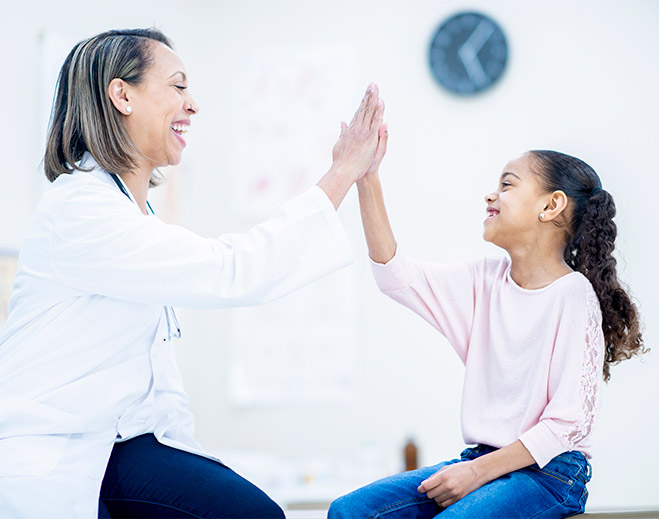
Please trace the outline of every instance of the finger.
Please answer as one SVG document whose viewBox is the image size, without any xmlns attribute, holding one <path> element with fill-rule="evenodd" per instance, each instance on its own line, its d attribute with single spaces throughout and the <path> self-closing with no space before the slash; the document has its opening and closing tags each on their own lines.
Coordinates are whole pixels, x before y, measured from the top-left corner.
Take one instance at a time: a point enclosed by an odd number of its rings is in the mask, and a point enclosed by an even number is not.
<svg viewBox="0 0 659 519">
<path fill-rule="evenodd" d="M 373 94 L 372 84 L 369 84 L 365 93 L 361 101 L 360 105 L 354 115 L 349 125 L 352 126 L 359 120 L 363 120 L 363 114 L 365 110 L 369 100 Z"/>
<path fill-rule="evenodd" d="M 376 151 L 376 159 L 381 160 L 385 154 L 387 149 L 388 139 L 388 126 L 385 122 L 380 128 L 378 134 L 379 138 L 378 143 L 378 147 Z"/>
<path fill-rule="evenodd" d="M 420 493 L 428 493 L 432 491 L 437 488 L 438 484 L 437 482 L 429 480 L 425 480 L 416 490 Z"/>
<path fill-rule="evenodd" d="M 378 99 L 375 109 L 373 113 L 373 116 L 369 122 L 369 128 L 380 128 L 382 124 L 384 115 L 384 111 L 385 107 L 383 99 Z"/>
<path fill-rule="evenodd" d="M 438 501 L 443 501 L 452 498 L 453 496 L 449 490 L 440 486 L 434 488 L 427 493 L 427 497 L 434 500 Z"/>
<path fill-rule="evenodd" d="M 378 141 L 374 157 L 368 171 L 370 172 L 378 170 L 386 152 L 387 146 L 387 135 L 386 128 L 381 127 L 378 133 Z"/>
<path fill-rule="evenodd" d="M 366 125 L 370 128 L 372 123 L 373 115 L 377 109 L 379 102 L 379 89 L 377 85 L 372 82 L 369 87 L 371 94 L 368 98 L 364 110 L 362 114 L 362 123 Z"/>
<path fill-rule="evenodd" d="M 441 483 L 443 474 L 441 475 L 442 469 L 429 477 L 425 480 L 421 482 L 420 486 L 417 488 L 424 489 L 420 491 L 425 493 L 439 485 Z"/>
<path fill-rule="evenodd" d="M 437 501 L 439 505 L 443 508 L 446 508 L 455 503 L 460 499 L 453 498 L 441 502 Z"/>
<path fill-rule="evenodd" d="M 340 136 L 341 138 L 344 134 L 346 129 L 347 129 L 347 125 L 343 120 L 341 123 L 341 129 Z"/>
</svg>

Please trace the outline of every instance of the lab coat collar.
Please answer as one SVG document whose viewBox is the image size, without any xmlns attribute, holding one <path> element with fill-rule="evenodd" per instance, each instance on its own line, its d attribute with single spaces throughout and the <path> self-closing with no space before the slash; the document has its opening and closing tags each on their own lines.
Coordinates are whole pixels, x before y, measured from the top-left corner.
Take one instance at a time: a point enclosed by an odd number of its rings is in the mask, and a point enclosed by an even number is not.
<svg viewBox="0 0 659 519">
<path fill-rule="evenodd" d="M 111 173 L 108 172 L 101 167 L 91 154 L 91 153 L 86 150 L 78 164 L 79 167 L 91 171 L 85 172 L 78 172 L 81 173 L 91 174 L 96 178 L 109 185 L 111 185 L 114 189 L 118 189 L 114 181 L 111 177 Z M 120 175 L 115 175 L 119 180 L 128 194 L 131 201 L 136 205 L 136 201 Z"/>
</svg>

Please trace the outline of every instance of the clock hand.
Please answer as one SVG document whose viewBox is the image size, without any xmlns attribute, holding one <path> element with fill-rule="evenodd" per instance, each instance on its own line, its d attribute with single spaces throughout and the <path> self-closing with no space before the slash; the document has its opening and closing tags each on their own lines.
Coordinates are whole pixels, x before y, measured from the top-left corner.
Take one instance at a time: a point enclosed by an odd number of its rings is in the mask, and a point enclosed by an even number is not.
<svg viewBox="0 0 659 519">
<path fill-rule="evenodd" d="M 487 20 L 482 20 L 462 46 L 458 52 L 461 53 L 463 48 L 466 50 L 464 52 L 470 55 L 476 56 L 494 32 L 495 30 L 495 26 Z"/>
<path fill-rule="evenodd" d="M 462 60 L 466 71 L 471 81 L 474 86 L 479 87 L 484 85 L 488 82 L 488 77 L 483 68 L 477 56 L 474 56 L 472 60 L 467 61 L 463 60 L 461 55 L 461 60 Z"/>
<path fill-rule="evenodd" d="M 495 29 L 494 25 L 483 19 L 458 51 L 458 55 L 472 83 L 476 86 L 482 86 L 487 82 L 488 78 L 478 58 L 478 53 L 482 48 L 491 36 Z"/>
</svg>

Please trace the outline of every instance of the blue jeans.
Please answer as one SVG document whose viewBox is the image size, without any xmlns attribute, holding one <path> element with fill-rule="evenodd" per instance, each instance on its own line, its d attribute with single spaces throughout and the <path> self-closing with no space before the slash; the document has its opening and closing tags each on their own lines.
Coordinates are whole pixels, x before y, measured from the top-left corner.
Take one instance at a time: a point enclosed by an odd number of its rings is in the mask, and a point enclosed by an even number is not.
<svg viewBox="0 0 659 519">
<path fill-rule="evenodd" d="M 283 511 L 265 493 L 221 463 L 207 458 L 162 445 L 150 433 L 115 445 L 102 484 L 99 518 L 243 518 L 284 519 Z"/>
<path fill-rule="evenodd" d="M 339 498 L 331 504 L 328 519 L 399 519 L 424 518 L 455 519 L 460 518 L 493 519 L 561 518 L 584 512 L 587 496 L 586 483 L 590 480 L 591 468 L 584 455 L 577 451 L 566 452 L 554 458 L 542 469 L 534 465 L 512 472 L 486 484 L 445 509 L 416 490 L 420 483 L 446 465 L 477 458 L 496 449 L 483 445 L 463 450 L 460 458 L 429 467 L 402 473 L 380 480 Z"/>
</svg>

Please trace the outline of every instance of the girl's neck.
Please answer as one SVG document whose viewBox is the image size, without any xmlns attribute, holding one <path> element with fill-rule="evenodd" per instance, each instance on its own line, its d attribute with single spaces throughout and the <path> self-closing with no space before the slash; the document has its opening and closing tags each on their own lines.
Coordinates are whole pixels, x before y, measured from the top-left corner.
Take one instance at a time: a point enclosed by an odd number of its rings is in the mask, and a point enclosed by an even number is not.
<svg viewBox="0 0 659 519">
<path fill-rule="evenodd" d="M 511 258 L 511 270 L 510 274 L 515 283 L 521 287 L 527 289 L 538 289 L 547 286 L 559 278 L 573 271 L 567 264 L 564 259 L 562 250 L 546 251 L 539 249 L 527 249 L 523 250 L 508 251 Z"/>
</svg>

